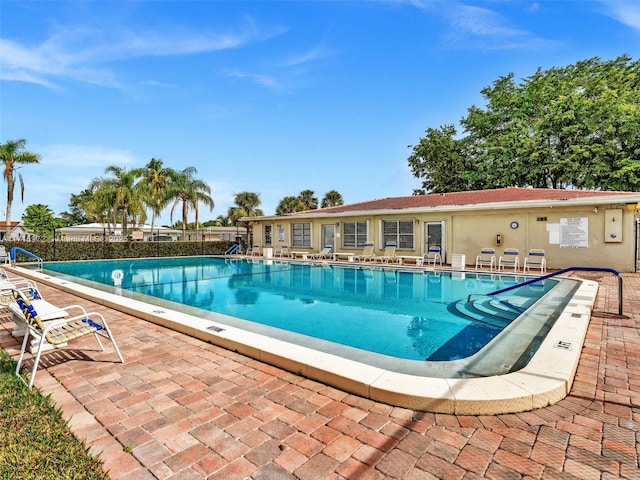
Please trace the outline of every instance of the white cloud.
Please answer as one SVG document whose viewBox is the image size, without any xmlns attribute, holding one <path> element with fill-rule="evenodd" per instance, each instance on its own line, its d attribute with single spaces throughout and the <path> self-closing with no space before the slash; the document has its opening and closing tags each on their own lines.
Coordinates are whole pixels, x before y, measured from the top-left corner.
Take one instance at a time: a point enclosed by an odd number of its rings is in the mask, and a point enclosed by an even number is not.
<svg viewBox="0 0 640 480">
<path fill-rule="evenodd" d="M 269 31 L 260 31 L 252 21 L 246 21 L 243 26 L 232 32 L 194 32 L 179 26 L 165 27 L 160 31 L 136 31 L 120 26 L 113 26 L 97 28 L 83 27 L 60 28 L 41 43 L 32 46 L 18 43 L 8 39 L 0 39 L 0 49 L 3 53 L 0 63 L 0 79 L 32 83 L 56 89 L 56 82 L 68 78 L 87 83 L 118 88 L 122 86 L 115 73 L 104 65 L 117 61 L 139 57 L 193 55 L 239 48 L 249 43 L 266 39 L 281 33 L 281 29 L 273 29 Z"/>
<path fill-rule="evenodd" d="M 99 146 L 58 144 L 43 147 L 38 150 L 41 154 L 42 159 L 41 164 L 50 165 L 54 165 L 61 168 L 88 168 L 95 169 L 99 166 L 99 170 L 96 175 L 102 174 L 105 168 L 110 165 L 126 166 L 134 164 L 138 161 L 132 153 L 126 150 L 110 149 Z"/>
<path fill-rule="evenodd" d="M 604 9 L 604 13 L 619 22 L 636 30 L 640 30 L 640 4 L 635 0 L 631 1 L 623 0 L 608 0 L 599 2 Z"/>
</svg>

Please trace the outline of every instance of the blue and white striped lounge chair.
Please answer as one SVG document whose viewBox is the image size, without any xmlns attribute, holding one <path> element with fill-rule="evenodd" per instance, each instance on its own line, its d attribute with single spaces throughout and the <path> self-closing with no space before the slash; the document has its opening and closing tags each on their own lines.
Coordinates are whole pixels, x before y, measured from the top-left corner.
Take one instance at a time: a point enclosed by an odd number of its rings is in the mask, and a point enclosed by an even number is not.
<svg viewBox="0 0 640 480">
<path fill-rule="evenodd" d="M 56 319 L 46 323 L 40 316 L 28 297 L 18 290 L 13 290 L 15 299 L 25 319 L 27 326 L 16 368 L 16 375 L 27 383 L 20 374 L 23 361 L 30 337 L 37 339 L 37 350 L 34 358 L 28 383 L 29 389 L 33 386 L 40 358 L 45 344 L 56 345 L 64 344 L 82 336 L 93 334 L 102 351 L 105 351 L 99 337 L 109 338 L 121 363 L 125 362 L 104 317 L 96 312 L 87 312 L 83 307 L 76 305 L 60 308 L 67 311 L 74 309 L 80 311 L 79 315 Z"/>
<path fill-rule="evenodd" d="M 481 250 L 480 254 L 476 258 L 476 262 L 475 269 L 477 270 L 481 269 L 485 266 L 488 266 L 490 271 L 493 271 L 496 265 L 495 249 L 491 247 L 486 247 Z"/>
<path fill-rule="evenodd" d="M 540 269 L 540 273 L 546 273 L 546 266 L 545 251 L 542 249 L 530 249 L 528 256 L 524 260 L 523 269 L 523 273 L 526 273 L 532 269 Z"/>
</svg>

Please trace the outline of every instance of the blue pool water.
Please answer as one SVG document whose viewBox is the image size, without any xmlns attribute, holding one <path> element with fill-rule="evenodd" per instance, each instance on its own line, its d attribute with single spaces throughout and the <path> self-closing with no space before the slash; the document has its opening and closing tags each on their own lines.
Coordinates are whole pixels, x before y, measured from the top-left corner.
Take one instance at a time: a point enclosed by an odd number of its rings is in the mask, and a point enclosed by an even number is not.
<svg viewBox="0 0 640 480">
<path fill-rule="evenodd" d="M 514 276 L 453 272 L 419 271 L 302 263 L 204 257 L 177 257 L 170 258 L 80 262 L 53 262 L 44 264 L 44 272 L 61 276 L 136 298 L 143 295 L 226 315 L 379 354 L 409 360 L 450 361 L 471 356 L 497 335 L 526 308 L 548 292 L 558 282 L 553 280 L 516 289 L 489 301 L 482 295 L 515 283 Z M 471 312 L 466 301 L 470 295 L 483 301 Z"/>
</svg>

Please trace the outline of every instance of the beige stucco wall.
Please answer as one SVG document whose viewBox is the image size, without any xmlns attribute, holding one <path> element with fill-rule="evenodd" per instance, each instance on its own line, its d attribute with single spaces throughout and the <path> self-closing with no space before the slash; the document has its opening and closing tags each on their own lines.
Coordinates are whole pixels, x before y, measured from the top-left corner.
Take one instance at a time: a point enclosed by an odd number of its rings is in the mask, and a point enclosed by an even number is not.
<svg viewBox="0 0 640 480">
<path fill-rule="evenodd" d="M 483 247 L 494 247 L 498 258 L 505 248 L 519 248 L 521 263 L 529 249 L 538 248 L 545 250 L 548 268 L 557 269 L 573 266 L 589 266 L 608 267 L 624 272 L 635 271 L 635 210 L 613 205 L 599 205 L 596 213 L 593 206 L 549 207 L 530 209 L 504 209 L 500 210 L 416 213 L 344 217 L 293 219 L 283 217 L 276 220 L 262 220 L 254 223 L 254 242 L 264 246 L 262 226 L 267 223 L 273 225 L 273 248 L 285 244 L 291 246 L 291 222 L 312 222 L 312 248 L 290 247 L 295 250 L 314 252 L 321 250 L 321 224 L 334 224 L 336 235 L 335 250 L 341 252 L 360 252 L 362 249 L 347 249 L 342 246 L 342 228 L 345 221 L 369 221 L 369 239 L 376 244 L 376 255 L 383 252 L 381 219 L 411 219 L 414 223 L 414 250 L 399 250 L 397 254 L 421 256 L 425 251 L 424 238 L 426 222 L 445 221 L 445 261 L 450 264 L 452 253 L 465 255 L 467 265 L 474 267 L 476 256 Z M 562 219 L 586 218 L 588 223 L 587 248 L 562 248 L 558 242 L 559 234 L 555 235 L 550 231 L 557 230 Z M 623 226 L 616 230 L 615 242 L 610 242 L 611 227 L 619 225 L 611 221 L 612 216 Z M 277 225 L 281 225 L 284 233 L 284 240 L 279 242 Z M 501 234 L 502 244 L 496 245 L 496 234 Z M 511 228 L 511 222 L 518 222 L 518 228 Z"/>
</svg>

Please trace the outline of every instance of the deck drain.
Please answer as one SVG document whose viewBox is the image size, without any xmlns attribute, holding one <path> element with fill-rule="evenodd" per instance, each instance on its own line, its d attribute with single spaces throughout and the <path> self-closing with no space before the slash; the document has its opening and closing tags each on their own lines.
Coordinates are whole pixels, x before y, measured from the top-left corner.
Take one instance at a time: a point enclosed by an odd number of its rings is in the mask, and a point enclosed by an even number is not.
<svg viewBox="0 0 640 480">
<path fill-rule="evenodd" d="M 213 331 L 217 333 L 224 331 L 224 329 L 220 327 L 213 325 L 208 327 L 207 328 L 207 329 Z"/>
<path fill-rule="evenodd" d="M 573 318 L 578 318 L 582 317 L 582 314 L 578 313 L 572 313 L 571 316 Z"/>
<path fill-rule="evenodd" d="M 162 314 L 166 312 L 162 310 L 161 310 L 154 310 L 150 313 L 157 314 Z"/>
<path fill-rule="evenodd" d="M 572 345 L 574 345 L 570 342 L 559 340 L 555 345 L 556 348 L 558 348 L 566 350 L 572 350 Z"/>
</svg>

